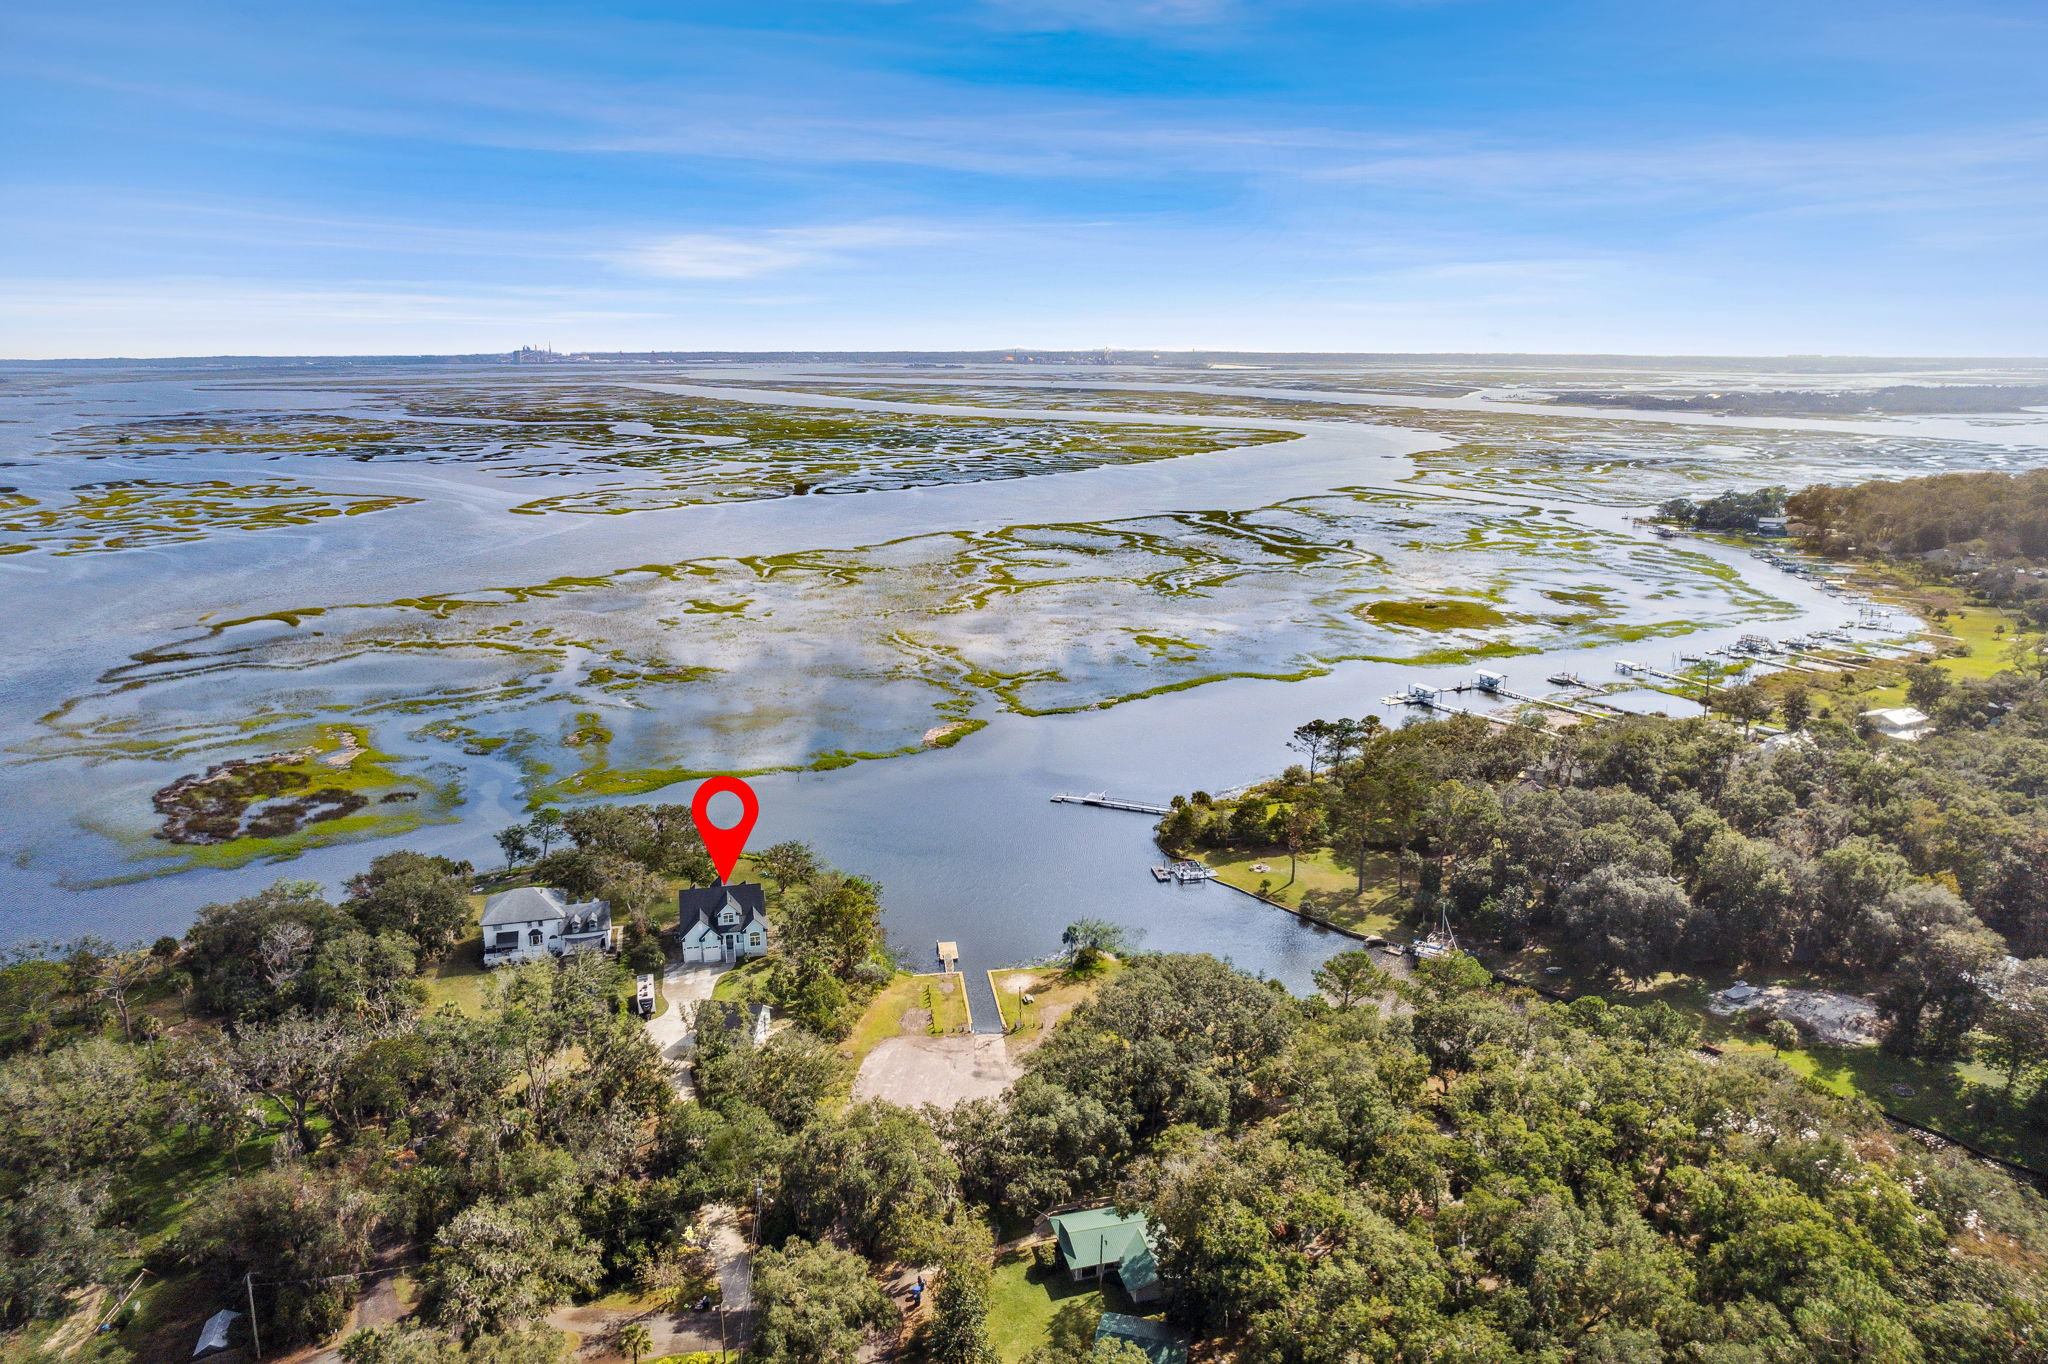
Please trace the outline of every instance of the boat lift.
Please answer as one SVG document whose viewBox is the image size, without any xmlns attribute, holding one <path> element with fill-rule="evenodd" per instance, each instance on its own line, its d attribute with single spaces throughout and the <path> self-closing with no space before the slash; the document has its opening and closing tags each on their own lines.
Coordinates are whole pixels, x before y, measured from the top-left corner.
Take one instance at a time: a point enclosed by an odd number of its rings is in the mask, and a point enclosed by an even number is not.
<svg viewBox="0 0 2048 1364">
<path fill-rule="evenodd" d="M 1503 726 L 1512 725 L 1513 721 L 1504 717 L 1458 705 L 1443 699 L 1444 693 L 1474 689 L 1469 687 L 1440 688 L 1417 682 L 1408 684 L 1400 693 L 1383 698 L 1383 704 L 1392 706 L 1413 705 L 1429 710 L 1452 715 L 1467 715 Z M 1481 685 L 1478 690 L 1491 690 Z M 1482 673 L 1481 678 L 1489 675 Z"/>
<path fill-rule="evenodd" d="M 1608 711 L 1588 709 L 1584 706 L 1521 693 L 1506 686 L 1505 674 L 1481 670 L 1476 677 L 1476 687 L 1482 692 L 1522 702 L 1556 709 L 1582 718 L 1597 719 L 1606 718 Z M 1584 687 L 1583 681 L 1576 684 Z"/>
<path fill-rule="evenodd" d="M 1650 665 L 1623 660 L 1615 660 L 1616 670 L 1626 676 L 1633 676 L 1639 673 L 1667 680 L 1680 685 L 1697 685 L 1709 690 L 1719 687 L 1723 684 L 1718 680 L 1687 676 L 1654 667 Z"/>
</svg>

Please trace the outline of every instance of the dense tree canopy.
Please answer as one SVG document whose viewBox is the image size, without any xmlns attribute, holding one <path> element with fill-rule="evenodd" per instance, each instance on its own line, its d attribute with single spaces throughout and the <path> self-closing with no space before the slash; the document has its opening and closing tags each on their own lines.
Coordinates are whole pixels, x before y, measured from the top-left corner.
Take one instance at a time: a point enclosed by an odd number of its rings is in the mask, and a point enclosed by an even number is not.
<svg viewBox="0 0 2048 1364">
<path fill-rule="evenodd" d="M 1100 1139 L 1081 1114 L 1101 1103 L 1136 1131 L 1127 1162 L 1076 1186 L 1149 1211 L 1159 1229 L 1161 1270 L 1181 1321 L 1236 1344 L 1236 1358 L 1256 1364 L 1347 1364 L 1360 1360 L 1987 1360 L 2005 1358 L 2030 1339 L 2044 1302 L 2037 1258 L 2048 1246 L 2040 1202 L 2003 1179 L 1886 1136 L 1864 1113 L 1796 1084 L 1772 1062 L 1711 1062 L 1655 1011 L 1609 1008 L 1593 997 L 1565 1007 L 1497 988 L 1465 958 L 1423 964 L 1409 1016 L 1292 1003 L 1196 958 L 1138 960 L 1031 1060 L 1030 1074 L 992 1124 L 956 1111 L 947 1135 L 965 1169 L 987 1162 L 1020 1211 L 1044 1194 L 1032 1180 L 999 1177 L 1050 1136 L 1054 1163 Z M 1160 1096 L 1156 1074 L 1099 1072 L 1099 1038 L 1114 1037 L 1137 1049 L 1182 1036 L 1182 1018 L 1214 1017 L 1221 1046 L 1182 1046 L 1178 1057 L 1207 1081 L 1238 1074 L 1237 1102 L 1171 1106 L 1166 1127 L 1141 1116 Z M 1069 1116 L 1013 1146 L 999 1138 L 1030 1109 Z M 1273 1027 L 1246 990 L 1274 999 Z"/>
</svg>

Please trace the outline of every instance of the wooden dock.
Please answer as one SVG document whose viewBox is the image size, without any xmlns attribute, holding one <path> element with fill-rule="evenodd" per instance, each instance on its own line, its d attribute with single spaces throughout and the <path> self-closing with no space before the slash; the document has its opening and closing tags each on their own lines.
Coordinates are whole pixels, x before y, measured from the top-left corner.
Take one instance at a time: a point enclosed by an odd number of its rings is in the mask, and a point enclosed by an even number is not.
<svg viewBox="0 0 2048 1364">
<path fill-rule="evenodd" d="M 950 973 L 957 972 L 960 954 L 956 941 L 937 941 L 937 954 L 943 971 Z"/>
<path fill-rule="evenodd" d="M 1616 660 L 1615 666 L 1618 671 L 1627 676 L 1632 676 L 1638 673 L 1660 678 L 1682 686 L 1697 686 L 1702 688 L 1703 692 L 1712 690 L 1723 685 L 1720 680 L 1682 674 L 1627 660 Z"/>
<path fill-rule="evenodd" d="M 1102 808 L 1120 810 L 1163 816 L 1171 813 L 1170 807 L 1111 797 L 1102 792 L 1079 795 L 1062 793 L 1053 795 L 1050 800 L 1055 803 L 1072 803 Z"/>
</svg>

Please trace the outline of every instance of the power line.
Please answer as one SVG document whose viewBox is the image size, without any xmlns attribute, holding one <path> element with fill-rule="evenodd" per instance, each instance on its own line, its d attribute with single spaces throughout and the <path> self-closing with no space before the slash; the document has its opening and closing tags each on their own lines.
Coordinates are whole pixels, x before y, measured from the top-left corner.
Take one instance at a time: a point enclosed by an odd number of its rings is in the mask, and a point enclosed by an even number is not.
<svg viewBox="0 0 2048 1364">
<path fill-rule="evenodd" d="M 265 1287 L 317 1285 L 395 1272 L 396 1266 L 321 1277 L 292 1280 L 264 1281 Z M 262 1355 L 254 1290 L 253 1270 L 245 1273 L 245 1291 L 247 1295 L 253 1347 L 257 1358 Z"/>
</svg>

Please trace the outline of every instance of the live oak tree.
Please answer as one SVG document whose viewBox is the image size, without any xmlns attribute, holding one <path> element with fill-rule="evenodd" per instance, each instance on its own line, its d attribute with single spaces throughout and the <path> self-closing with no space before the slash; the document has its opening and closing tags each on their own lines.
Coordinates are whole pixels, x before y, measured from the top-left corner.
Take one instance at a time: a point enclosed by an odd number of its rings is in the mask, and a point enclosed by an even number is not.
<svg viewBox="0 0 2048 1364">
<path fill-rule="evenodd" d="M 1770 696 L 1753 684 L 1719 688 L 1712 694 L 1711 703 L 1714 709 L 1739 722 L 1746 735 L 1755 724 L 1769 719 L 1774 709 Z"/>
<path fill-rule="evenodd" d="M 112 1249 L 95 1226 L 107 1198 L 108 1181 L 103 1175 L 79 1179 L 39 1179 L 29 1183 L 12 1197 L 0 1200 L 0 1331 L 21 1326 L 39 1317 L 57 1315 L 74 1291 L 96 1281 L 109 1265 Z"/>
<path fill-rule="evenodd" d="M 129 1169 L 160 1136 L 166 1113 L 166 1093 L 144 1051 L 107 1038 L 91 1037 L 46 1052 L 20 1055 L 0 1061 L 0 1169 L 26 1181 L 80 1177 L 99 1171 L 121 1172 Z"/>
<path fill-rule="evenodd" d="M 219 1289 L 242 1285 L 246 1275 L 261 1280 L 263 1333 L 267 1342 L 293 1344 L 321 1339 L 338 1330 L 358 1292 L 359 1280 L 351 1277 L 369 1265 L 381 1219 L 376 1199 L 342 1172 L 293 1163 L 246 1176 L 213 1191 L 180 1228 L 177 1248 L 183 1262 L 203 1268 Z"/>
<path fill-rule="evenodd" d="M 409 937 L 424 960 L 442 957 L 469 928 L 472 914 L 467 897 L 474 870 L 468 863 L 402 851 L 382 855 L 372 861 L 368 870 L 350 881 L 350 896 L 342 907 L 370 932 L 393 931 Z"/>
<path fill-rule="evenodd" d="M 1337 953 L 1312 972 L 1316 985 L 1337 1008 L 1345 1009 L 1390 989 L 1393 977 L 1374 961 L 1369 951 L 1360 949 Z"/>
<path fill-rule="evenodd" d="M 797 1132 L 784 1161 L 775 1208 L 776 1224 L 810 1239 L 834 1238 L 879 1259 L 911 1259 L 927 1248 L 936 1225 L 957 1194 L 958 1170 L 929 1125 L 910 1110 L 876 1100 L 856 1104 L 830 1122 L 812 1122 Z"/>
<path fill-rule="evenodd" d="M 554 1306 L 595 1284 L 599 1273 L 598 1249 L 559 1199 L 543 1194 L 529 1197 L 480 1199 L 441 1227 L 420 1281 L 426 1319 L 469 1338 L 535 1323 Z"/>
<path fill-rule="evenodd" d="M 868 879 L 821 867 L 781 888 L 770 910 L 777 938 L 771 961 L 770 989 L 781 1011 L 814 1033 L 834 1040 L 845 1036 L 857 1019 L 860 1006 L 887 982 L 893 971 L 881 927 L 881 888 Z"/>
<path fill-rule="evenodd" d="M 775 1033 L 758 1048 L 747 1038 L 699 1026 L 695 1070 L 699 1090 L 704 1100 L 734 1117 L 751 1108 L 786 1132 L 797 1132 L 816 1120 L 831 1099 L 851 1083 L 851 1068 L 842 1052 L 802 1029 L 786 1029 Z M 711 1005 L 699 1005 L 699 1019 L 705 1018 Z"/>
<path fill-rule="evenodd" d="M 2048 959 L 2016 963 L 1998 980 L 1982 1016 L 1984 1059 L 2001 1071 L 2009 1094 L 2022 1071 L 2048 1063 Z"/>
<path fill-rule="evenodd" d="M 1779 697 L 1779 712 L 1788 731 L 1798 731 L 1804 728 L 1813 713 L 1810 689 L 1803 686 L 1794 686 L 1784 690 Z"/>
<path fill-rule="evenodd" d="M 756 1317 L 752 1356 L 765 1364 L 839 1364 L 856 1357 L 865 1338 L 895 1318 L 895 1312 L 860 1258 L 836 1246 L 795 1239 L 780 1248 L 765 1248 L 756 1255 L 754 1286 Z"/>
<path fill-rule="evenodd" d="M 357 1330 L 341 1343 L 339 1354 L 345 1364 L 568 1364 L 573 1357 L 567 1335 L 544 1328 L 480 1335 L 466 1342 L 410 1324 Z"/>
<path fill-rule="evenodd" d="M 321 1143 L 313 1122 L 335 1093 L 348 1061 L 368 1038 L 341 1015 L 294 1012 L 273 1022 L 244 1024 L 218 1042 L 222 1061 L 249 1089 L 270 1098 L 283 1111 L 300 1151 L 311 1152 Z"/>
<path fill-rule="evenodd" d="M 969 1216 L 956 1219 L 944 1235 L 937 1281 L 932 1292 L 932 1312 L 918 1342 L 932 1364 L 1000 1364 L 989 1333 L 992 1239 L 984 1225 Z"/>
<path fill-rule="evenodd" d="M 116 1014 L 124 1037 L 133 1040 L 134 1034 L 130 1005 L 131 997 L 137 988 L 160 973 L 163 968 L 163 957 L 146 950 L 141 943 L 117 944 L 96 936 L 81 938 L 73 944 L 64 962 L 80 988 L 110 1005 Z"/>
<path fill-rule="evenodd" d="M 1106 957 L 1120 957 L 1128 955 L 1138 935 L 1134 930 L 1099 918 L 1084 918 L 1068 925 L 1062 932 L 1061 940 L 1071 954 L 1071 966 L 1076 972 L 1085 973 L 1093 969 Z"/>
<path fill-rule="evenodd" d="M 753 864 L 774 883 L 778 893 L 786 893 L 791 887 L 809 880 L 822 870 L 822 864 L 809 844 L 799 841 L 787 840 L 770 846 L 752 855 Z"/>
</svg>

